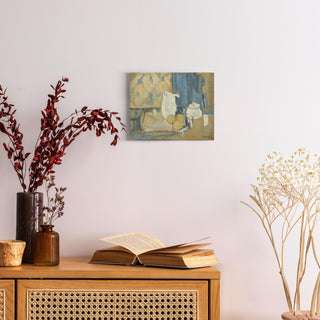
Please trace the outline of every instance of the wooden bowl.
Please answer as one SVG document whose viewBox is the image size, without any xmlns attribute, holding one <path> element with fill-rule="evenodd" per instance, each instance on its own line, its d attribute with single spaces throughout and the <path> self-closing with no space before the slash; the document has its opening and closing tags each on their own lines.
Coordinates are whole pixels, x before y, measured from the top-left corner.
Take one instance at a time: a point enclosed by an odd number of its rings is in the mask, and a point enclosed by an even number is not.
<svg viewBox="0 0 320 320">
<path fill-rule="evenodd" d="M 0 267 L 3 266 L 20 266 L 21 264 L 23 253 L 26 245 L 26 241 L 14 240 L 0 240 Z"/>
</svg>

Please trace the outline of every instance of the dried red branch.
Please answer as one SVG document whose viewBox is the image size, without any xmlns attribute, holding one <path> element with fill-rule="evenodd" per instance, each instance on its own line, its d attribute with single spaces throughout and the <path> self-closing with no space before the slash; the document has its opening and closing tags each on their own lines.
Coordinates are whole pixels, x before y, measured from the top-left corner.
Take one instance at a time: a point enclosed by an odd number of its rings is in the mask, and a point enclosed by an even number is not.
<svg viewBox="0 0 320 320">
<path fill-rule="evenodd" d="M 23 136 L 14 117 L 15 110 L 12 105 L 8 105 L 5 93 L 0 85 L 0 131 L 6 134 L 9 137 L 10 143 L 8 147 L 5 143 L 4 147 L 18 176 L 19 180 L 24 191 L 34 192 L 50 174 L 54 173 L 54 166 L 61 164 L 66 148 L 83 132 L 90 131 L 94 131 L 98 137 L 109 132 L 113 139 L 110 145 L 115 146 L 119 138 L 119 131 L 114 123 L 114 119 L 123 131 L 126 127 L 122 122 L 117 112 L 112 112 L 101 108 L 97 109 L 91 109 L 85 106 L 80 111 L 76 110 L 69 116 L 63 120 L 60 119 L 56 105 L 60 100 L 65 92 L 64 85 L 70 80 L 67 78 L 63 78 L 57 82 L 55 87 L 51 85 L 54 92 L 48 95 L 48 99 L 46 108 L 42 112 L 40 132 L 35 147 L 34 155 L 31 163 L 29 167 L 29 187 L 27 188 L 25 183 L 26 165 L 26 160 L 30 153 L 24 154 L 22 143 Z"/>
<path fill-rule="evenodd" d="M 3 90 L 0 85 L 0 131 L 8 136 L 9 140 L 9 144 L 3 143 L 5 150 L 7 151 L 8 157 L 15 171 L 18 176 L 19 181 L 24 191 L 26 190 L 25 177 L 25 161 L 31 153 L 24 153 L 24 148 L 22 144 L 23 136 L 19 129 L 20 125 L 17 125 L 17 121 L 14 117 L 16 110 L 13 105 L 7 102 L 6 90 Z"/>
</svg>

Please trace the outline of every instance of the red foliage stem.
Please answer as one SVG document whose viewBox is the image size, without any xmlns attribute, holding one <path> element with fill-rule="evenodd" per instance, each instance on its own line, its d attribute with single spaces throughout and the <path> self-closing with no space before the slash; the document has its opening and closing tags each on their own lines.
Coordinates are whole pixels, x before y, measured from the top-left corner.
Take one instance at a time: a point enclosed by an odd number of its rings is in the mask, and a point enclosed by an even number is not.
<svg viewBox="0 0 320 320">
<path fill-rule="evenodd" d="M 36 144 L 34 156 L 29 169 L 30 182 L 28 191 L 32 192 L 42 185 L 45 178 L 49 175 L 54 173 L 54 165 L 60 165 L 66 149 L 76 138 L 81 133 L 89 130 L 94 131 L 98 137 L 109 131 L 113 138 L 111 145 L 115 146 L 119 138 L 117 129 L 112 120 L 113 115 L 119 123 L 123 130 L 125 130 L 125 126 L 116 112 L 110 112 L 109 110 L 97 109 L 91 109 L 84 107 L 79 111 L 77 110 L 61 122 L 55 105 L 59 100 L 65 91 L 63 88 L 64 84 L 69 79 L 63 79 L 59 81 L 54 89 L 54 94 L 49 96 L 46 109 L 42 111 L 41 126 L 41 131 Z"/>
<path fill-rule="evenodd" d="M 26 190 L 25 177 L 26 172 L 25 165 L 25 161 L 30 154 L 31 153 L 24 153 L 24 148 L 22 144 L 23 136 L 19 129 L 19 126 L 14 116 L 16 109 L 14 109 L 14 105 L 7 103 L 6 89 L 4 91 L 0 85 L 0 131 L 8 136 L 10 144 L 3 143 L 3 147 L 4 147 L 7 153 L 9 159 L 15 171 L 18 176 L 19 181 L 24 191 Z"/>
<path fill-rule="evenodd" d="M 55 87 L 51 85 L 54 92 L 48 95 L 47 106 L 42 112 L 40 132 L 35 147 L 33 158 L 29 167 L 29 185 L 27 189 L 25 182 L 26 168 L 26 160 L 30 153 L 24 154 L 22 143 L 23 136 L 14 117 L 15 110 L 12 105 L 7 103 L 7 96 L 0 85 L 0 131 L 7 135 L 10 141 L 9 147 L 4 142 L 4 147 L 13 166 L 18 176 L 21 185 L 24 191 L 33 192 L 40 186 L 49 175 L 54 173 L 54 166 L 61 164 L 66 149 L 76 138 L 80 133 L 88 131 L 94 131 L 98 137 L 109 132 L 113 139 L 110 145 L 115 146 L 119 138 L 117 127 L 114 124 L 114 118 L 123 131 L 126 127 L 122 122 L 117 112 L 110 112 L 109 110 L 97 109 L 90 109 L 85 106 L 79 111 L 77 110 L 66 118 L 61 121 L 55 104 L 61 99 L 66 91 L 64 88 L 65 83 L 69 81 L 68 78 L 63 78 L 57 82 Z"/>
</svg>

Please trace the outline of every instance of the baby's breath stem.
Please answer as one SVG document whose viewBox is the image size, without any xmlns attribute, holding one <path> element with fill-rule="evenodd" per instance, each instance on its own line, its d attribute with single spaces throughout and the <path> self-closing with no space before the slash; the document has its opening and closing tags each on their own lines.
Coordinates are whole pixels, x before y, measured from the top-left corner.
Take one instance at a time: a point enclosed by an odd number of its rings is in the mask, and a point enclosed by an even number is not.
<svg viewBox="0 0 320 320">
<path fill-rule="evenodd" d="M 316 252 L 313 235 L 319 220 L 320 204 L 320 159 L 317 155 L 308 153 L 303 149 L 298 149 L 289 159 L 285 159 L 280 153 L 274 152 L 268 156 L 266 161 L 259 170 L 260 174 L 257 185 L 252 185 L 254 194 L 250 196 L 257 208 L 244 202 L 241 202 L 249 207 L 259 218 L 265 230 L 272 245 L 280 272 L 288 305 L 289 311 L 300 311 L 300 289 L 302 281 L 306 271 L 307 261 L 310 250 L 320 270 L 320 264 Z M 285 257 L 284 253 L 286 248 L 285 244 L 291 232 L 297 224 L 300 224 L 300 234 L 298 248 L 298 261 L 296 277 L 296 286 L 294 292 L 294 304 L 292 305 L 291 297 L 289 287 L 285 275 Z M 314 292 L 311 305 L 311 314 L 319 316 L 320 308 L 320 277 L 319 275 L 314 288 Z M 274 237 L 274 230 L 280 230 L 280 237 Z M 279 224 L 280 229 L 273 226 Z"/>
<path fill-rule="evenodd" d="M 45 178 L 45 185 L 47 202 L 47 206 L 43 206 L 43 211 L 45 224 L 52 225 L 54 220 L 55 220 L 60 217 L 64 214 L 63 209 L 64 211 L 64 196 L 61 194 L 67 189 L 62 187 L 58 189 L 55 185 L 55 177 L 51 175 L 49 178 Z M 55 193 L 54 197 L 50 197 L 50 192 L 53 187 L 55 188 Z"/>
</svg>

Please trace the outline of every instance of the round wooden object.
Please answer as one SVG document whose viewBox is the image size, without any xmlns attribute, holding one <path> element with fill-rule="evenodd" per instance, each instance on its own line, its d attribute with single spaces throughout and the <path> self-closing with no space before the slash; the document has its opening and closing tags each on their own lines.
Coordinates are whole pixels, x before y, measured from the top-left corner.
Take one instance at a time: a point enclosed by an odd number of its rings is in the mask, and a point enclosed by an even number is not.
<svg viewBox="0 0 320 320">
<path fill-rule="evenodd" d="M 310 311 L 298 311 L 294 312 L 288 312 L 284 313 L 281 315 L 282 319 L 287 320 L 320 320 L 320 316 L 315 316 L 311 317 L 310 315 Z"/>
<path fill-rule="evenodd" d="M 23 254 L 26 244 L 26 242 L 18 240 L 0 240 L 0 266 L 20 266 L 21 264 Z"/>
</svg>

